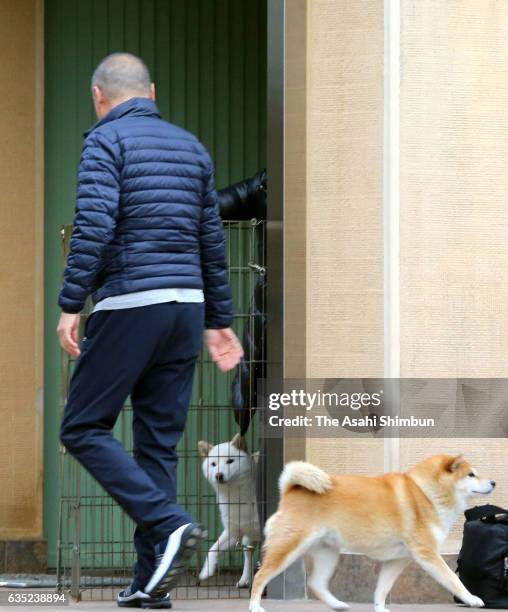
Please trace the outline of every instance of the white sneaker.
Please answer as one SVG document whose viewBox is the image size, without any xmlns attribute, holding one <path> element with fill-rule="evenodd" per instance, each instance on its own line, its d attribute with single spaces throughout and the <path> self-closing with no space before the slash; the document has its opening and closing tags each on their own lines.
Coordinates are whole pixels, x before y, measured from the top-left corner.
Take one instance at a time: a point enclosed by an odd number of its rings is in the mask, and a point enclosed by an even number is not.
<svg viewBox="0 0 508 612">
<path fill-rule="evenodd" d="M 133 607 L 149 609 L 167 609 L 172 607 L 172 605 L 169 594 L 167 593 L 162 597 L 157 597 L 155 598 L 140 590 L 133 590 L 136 588 L 131 584 L 117 595 L 117 603 L 119 607 Z"/>
<path fill-rule="evenodd" d="M 188 562 L 193 554 L 199 547 L 202 540 L 206 535 L 204 528 L 199 523 L 189 523 L 178 528 L 166 539 L 155 546 L 156 560 L 157 565 L 154 573 L 145 588 L 145 592 L 152 597 L 161 597 L 175 588 L 181 576 L 186 571 Z"/>
</svg>

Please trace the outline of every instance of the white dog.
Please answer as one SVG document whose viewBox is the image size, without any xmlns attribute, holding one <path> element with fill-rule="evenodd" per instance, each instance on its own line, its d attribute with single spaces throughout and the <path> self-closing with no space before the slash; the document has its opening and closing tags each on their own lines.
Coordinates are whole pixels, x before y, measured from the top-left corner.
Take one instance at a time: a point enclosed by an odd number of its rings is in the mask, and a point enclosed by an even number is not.
<svg viewBox="0 0 508 612">
<path fill-rule="evenodd" d="M 253 545 L 260 540 L 260 530 L 256 498 L 256 476 L 259 453 L 248 454 L 245 441 L 238 433 L 231 442 L 225 442 L 215 446 L 202 440 L 198 444 L 199 451 L 204 460 L 202 464 L 203 474 L 216 492 L 223 527 L 223 531 L 211 548 L 199 576 L 201 582 L 215 575 L 219 553 L 232 549 L 240 541 L 244 549 L 244 563 L 242 575 L 236 586 L 241 588 L 250 586 L 252 571 Z"/>
</svg>

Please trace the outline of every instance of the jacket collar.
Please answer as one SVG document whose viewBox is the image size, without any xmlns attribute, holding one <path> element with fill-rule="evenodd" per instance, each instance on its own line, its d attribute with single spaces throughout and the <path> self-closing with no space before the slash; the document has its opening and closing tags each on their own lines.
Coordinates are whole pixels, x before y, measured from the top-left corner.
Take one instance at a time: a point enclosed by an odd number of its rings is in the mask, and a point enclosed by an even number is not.
<svg viewBox="0 0 508 612">
<path fill-rule="evenodd" d="M 90 129 L 85 132 L 85 137 L 87 136 L 98 127 L 116 119 L 126 116 L 144 116 L 161 117 L 160 113 L 154 101 L 148 98 L 138 97 L 133 97 L 117 105 L 105 116 L 93 125 Z"/>
</svg>

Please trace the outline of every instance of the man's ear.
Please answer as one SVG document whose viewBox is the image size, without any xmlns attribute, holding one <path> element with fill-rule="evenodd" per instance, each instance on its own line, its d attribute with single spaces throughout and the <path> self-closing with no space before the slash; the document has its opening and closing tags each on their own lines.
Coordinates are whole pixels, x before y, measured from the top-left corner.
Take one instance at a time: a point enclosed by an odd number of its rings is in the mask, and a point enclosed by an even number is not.
<svg viewBox="0 0 508 612">
<path fill-rule="evenodd" d="M 199 452 L 201 457 L 204 458 L 208 457 L 209 454 L 213 447 L 213 445 L 208 442 L 204 441 L 200 441 L 198 442 L 198 446 Z"/>
<path fill-rule="evenodd" d="M 238 432 L 233 438 L 231 441 L 231 444 L 240 450 L 244 452 L 248 452 L 247 449 L 247 445 L 245 440 Z"/>
<path fill-rule="evenodd" d="M 445 469 L 450 472 L 456 472 L 464 462 L 465 460 L 463 455 L 459 453 L 459 455 L 452 457 L 447 458 L 445 461 Z"/>
<path fill-rule="evenodd" d="M 257 451 L 253 453 L 252 453 L 251 457 L 254 464 L 257 465 L 259 464 L 260 457 L 260 453 L 261 452 Z"/>
<path fill-rule="evenodd" d="M 155 101 L 156 97 L 155 83 L 151 83 L 150 88 L 150 94 L 149 99 L 152 99 L 150 100 Z"/>
<path fill-rule="evenodd" d="M 104 99 L 104 95 L 100 87 L 96 85 L 95 84 L 92 88 L 92 96 L 94 100 L 97 104 L 101 103 Z"/>
</svg>

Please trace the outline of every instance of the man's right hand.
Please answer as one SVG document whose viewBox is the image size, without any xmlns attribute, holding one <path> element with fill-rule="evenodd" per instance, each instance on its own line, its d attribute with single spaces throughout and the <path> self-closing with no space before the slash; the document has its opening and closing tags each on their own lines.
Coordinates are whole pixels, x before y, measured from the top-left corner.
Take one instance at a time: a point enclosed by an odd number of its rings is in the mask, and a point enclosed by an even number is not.
<svg viewBox="0 0 508 612">
<path fill-rule="evenodd" d="M 78 343 L 78 335 L 80 320 L 80 314 L 71 314 L 62 312 L 58 325 L 57 330 L 61 347 L 70 355 L 76 357 L 80 355 L 80 351 Z"/>
<path fill-rule="evenodd" d="M 213 362 L 215 362 L 222 372 L 227 372 L 236 366 L 240 361 L 244 354 L 243 349 L 236 335 L 230 327 L 223 329 L 210 329 L 206 330 L 206 341 L 209 353 Z"/>
</svg>

